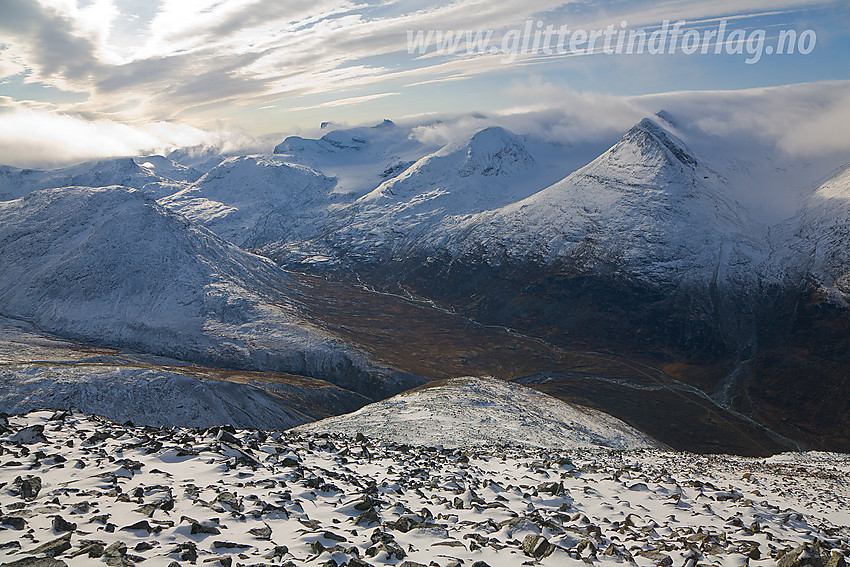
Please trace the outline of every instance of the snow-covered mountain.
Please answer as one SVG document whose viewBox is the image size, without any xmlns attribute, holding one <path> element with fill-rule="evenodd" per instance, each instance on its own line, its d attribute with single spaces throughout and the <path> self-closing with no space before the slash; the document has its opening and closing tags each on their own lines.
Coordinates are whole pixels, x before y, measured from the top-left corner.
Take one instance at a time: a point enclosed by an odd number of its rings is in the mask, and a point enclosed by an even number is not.
<svg viewBox="0 0 850 567">
<path fill-rule="evenodd" d="M 336 181 L 305 166 L 287 163 L 279 156 L 255 155 L 228 158 L 205 174 L 191 186 L 160 200 L 161 204 L 182 214 L 194 222 L 207 228 L 229 241 L 248 249 L 257 249 L 270 242 L 298 240 L 313 236 L 316 230 L 323 225 L 333 205 L 345 199 L 344 195 L 334 194 Z"/>
<path fill-rule="evenodd" d="M 352 437 L 358 434 L 395 443 L 416 444 L 455 448 L 507 446 L 526 446 L 569 449 L 596 447 L 615 449 L 659 448 L 659 444 L 616 418 L 597 410 L 566 403 L 527 387 L 494 378 L 463 377 L 434 383 L 364 407 L 353 413 L 329 418 L 298 427 L 299 432 L 344 434 Z"/>
<path fill-rule="evenodd" d="M 68 188 L 33 192 L 20 199 L 0 203 L 0 314 L 29 321 L 45 330 L 76 339 L 190 360 L 264 370 L 279 370 L 318 376 L 334 381 L 351 381 L 364 374 L 380 384 L 389 374 L 369 366 L 364 355 L 315 326 L 297 311 L 298 293 L 292 291 L 288 277 L 270 261 L 245 252 L 162 207 L 142 192 L 122 187 Z"/>
<path fill-rule="evenodd" d="M 640 121 L 604 152 L 594 144 L 558 144 L 491 126 L 447 143 L 440 133 L 385 122 L 375 126 L 331 130 L 317 140 L 289 136 L 270 155 L 222 156 L 206 148 L 183 149 L 169 155 L 88 163 L 53 171 L 0 168 L 0 241 L 0 311 L 74 338 L 244 368 L 276 368 L 339 380 L 394 374 L 369 362 L 372 356 L 407 364 L 425 349 L 401 353 L 396 338 L 387 339 L 404 309 L 371 315 L 346 306 L 360 297 L 317 280 L 292 287 L 280 265 L 323 273 L 379 291 L 436 302 L 433 307 L 546 340 L 548 346 L 621 356 L 654 375 L 695 387 L 739 411 L 798 441 L 819 443 L 826 436 L 845 444 L 850 424 L 785 422 L 789 407 L 764 392 L 778 391 L 772 377 L 791 383 L 787 369 L 819 357 L 818 372 L 833 380 L 815 395 L 825 401 L 844 388 L 842 361 L 850 281 L 850 166 L 806 189 L 816 171 L 838 158 L 804 160 L 703 126 L 694 118 L 660 113 Z M 158 203 L 126 188 L 132 186 L 159 199 Z M 590 374 L 610 377 L 604 364 Z M 827 406 L 814 404 L 813 415 L 823 415 Z M 363 330 L 369 322 L 381 326 L 373 333 Z M 460 341 L 435 333 L 436 341 Z M 272 258 L 277 266 L 244 250 Z"/>
<path fill-rule="evenodd" d="M 526 148 L 521 138 L 502 128 L 492 127 L 478 132 L 468 139 L 451 143 L 417 161 L 400 174 L 384 182 L 372 191 L 360 198 L 342 218 L 340 230 L 329 233 L 335 245 L 361 256 L 384 252 L 430 235 L 436 226 L 447 216 L 472 214 L 517 200 L 540 188 L 539 175 L 534 175 L 535 160 Z"/>
<path fill-rule="evenodd" d="M 143 158 L 119 158 L 87 162 L 63 168 L 51 170 L 21 169 L 8 166 L 0 166 L 0 200 L 15 199 L 37 190 L 71 186 L 102 187 L 117 185 L 139 189 L 155 197 L 159 197 L 173 193 L 183 188 L 200 176 L 199 172 L 158 156 L 151 156 Z"/>
<path fill-rule="evenodd" d="M 793 249 L 797 254 L 791 258 L 805 266 L 818 284 L 827 290 L 832 298 L 841 304 L 847 304 L 847 299 L 850 295 L 850 252 L 847 247 L 850 242 L 850 163 L 836 171 L 812 187 L 804 206 L 795 218 L 785 223 L 785 234 L 789 236 L 794 244 Z"/>
<path fill-rule="evenodd" d="M 290 136 L 274 148 L 274 153 L 288 161 L 310 167 L 338 180 L 335 191 L 360 196 L 372 190 L 386 180 L 401 173 L 414 162 L 436 148 L 417 139 L 410 128 L 401 127 L 388 120 L 371 127 L 358 127 L 332 130 L 318 139 L 307 139 L 297 136 Z"/>
<path fill-rule="evenodd" d="M 715 187 L 722 182 L 716 173 L 698 160 L 684 143 L 650 119 L 645 119 L 630 130 L 617 144 L 591 163 L 551 186 L 526 198 L 468 218 L 448 218 L 429 238 L 434 244 L 456 255 L 472 253 L 502 259 L 550 263 L 557 260 L 576 262 L 586 269 L 610 266 L 632 277 L 664 282 L 698 271 L 701 278 L 709 278 L 742 260 L 758 258 L 759 228 L 736 203 L 730 201 Z"/>
</svg>

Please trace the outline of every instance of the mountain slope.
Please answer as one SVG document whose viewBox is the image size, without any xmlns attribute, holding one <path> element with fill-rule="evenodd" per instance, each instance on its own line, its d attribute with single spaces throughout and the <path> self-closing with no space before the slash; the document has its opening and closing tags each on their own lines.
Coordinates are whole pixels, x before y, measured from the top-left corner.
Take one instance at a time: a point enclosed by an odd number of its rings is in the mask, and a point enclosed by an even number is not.
<svg viewBox="0 0 850 567">
<path fill-rule="evenodd" d="M 298 313 L 299 294 L 291 289 L 287 276 L 270 261 L 247 253 L 165 209 L 139 191 L 118 187 L 100 188 L 66 188 L 35 192 L 17 200 L 0 203 L 0 314 L 30 321 L 47 331 L 82 340 L 217 365 L 264 370 L 279 370 L 322 377 L 334 382 L 356 383 L 359 388 L 379 393 L 393 373 L 371 367 L 357 350 L 314 326 Z"/>
<path fill-rule="evenodd" d="M 195 427 L 205 427 L 227 423 L 243 427 L 285 429 L 331 415 L 353 411 L 370 402 L 369 398 L 320 380 L 285 373 L 240 371 L 206 367 L 159 357 L 76 342 L 46 333 L 25 322 L 0 317 L 0 412 L 11 414 L 43 409 L 65 410 L 71 407 L 121 422 L 129 420 L 138 425 Z"/>
<path fill-rule="evenodd" d="M 170 194 L 184 188 L 194 176 L 195 172 L 159 156 L 152 156 L 139 161 L 144 165 L 139 165 L 133 158 L 119 158 L 87 162 L 72 166 L 53 170 L 22 169 L 6 166 L 0 166 L 0 200 L 15 199 L 37 190 L 72 186 L 103 187 L 114 185 L 136 188 L 156 197 Z"/>
<path fill-rule="evenodd" d="M 386 180 L 404 171 L 409 165 L 436 148 L 417 139 L 410 128 L 401 127 L 387 119 L 375 126 L 338 129 L 334 129 L 318 139 L 307 139 L 297 136 L 290 136 L 274 148 L 274 153 L 289 162 L 307 166 L 337 179 L 336 192 L 349 193 L 359 197 L 369 192 Z"/>
<path fill-rule="evenodd" d="M 567 259 L 584 263 L 591 269 L 596 265 L 616 264 L 619 269 L 653 281 L 672 280 L 685 270 L 714 268 L 723 245 L 747 246 L 753 224 L 734 202 L 727 200 L 714 186 L 721 183 L 716 174 L 698 162 L 687 146 L 652 120 L 646 119 L 635 126 L 614 146 L 590 164 L 550 187 L 514 203 L 453 224 L 456 219 L 448 218 L 442 235 L 439 229 L 433 239 L 444 238 L 442 245 L 457 254 L 472 250 L 481 253 L 520 259 L 534 258 L 544 262 Z"/>
<path fill-rule="evenodd" d="M 743 210 L 723 195 L 723 179 L 704 163 L 680 139 L 654 121 L 646 118 L 624 135 L 621 140 L 594 161 L 547 188 L 507 206 L 470 215 L 446 215 L 434 229 L 396 248 L 392 258 L 358 268 L 372 281 L 389 288 L 399 283 L 420 294 L 449 304 L 485 322 L 511 326 L 568 345 L 594 345 L 630 353 L 673 349 L 690 357 L 733 357 L 753 342 L 754 297 L 761 284 L 757 268 L 770 255 L 766 229 L 751 220 Z"/>
<path fill-rule="evenodd" d="M 332 193 L 337 181 L 307 167 L 287 163 L 278 156 L 256 156 L 229 157 L 205 174 L 193 185 L 160 200 L 161 204 L 184 215 L 191 220 L 206 227 L 227 240 L 248 249 L 256 249 L 269 242 L 277 242 L 284 239 L 300 239 L 312 235 L 322 224 L 332 204 L 343 198 Z"/>
<path fill-rule="evenodd" d="M 592 447 L 602 447 L 616 449 L 657 448 L 657 443 L 614 417 L 592 409 L 565 403 L 529 388 L 494 378 L 476 378 L 467 377 L 441 381 L 367 406 L 351 414 L 330 418 L 298 427 L 297 432 L 338 433 L 353 436 L 358 433 L 396 443 L 400 443 L 458 448 L 506 445 L 526 445 L 538 447 L 570 449 Z"/>
</svg>

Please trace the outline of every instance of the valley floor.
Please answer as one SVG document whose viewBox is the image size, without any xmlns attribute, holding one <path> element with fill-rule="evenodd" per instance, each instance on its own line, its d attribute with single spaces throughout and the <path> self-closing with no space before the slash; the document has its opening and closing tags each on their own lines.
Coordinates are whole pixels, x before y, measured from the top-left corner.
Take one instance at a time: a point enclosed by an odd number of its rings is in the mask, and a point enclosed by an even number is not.
<svg viewBox="0 0 850 567">
<path fill-rule="evenodd" d="M 0 564 L 17 565 L 188 565 L 407 565 L 468 566 L 630 564 L 641 566 L 771 566 L 784 556 L 783 565 L 801 565 L 815 553 L 832 566 L 842 566 L 850 545 L 850 456 L 824 453 L 783 454 L 763 459 L 644 450 L 626 451 L 578 450 L 555 452 L 538 449 L 487 447 L 464 450 L 400 445 L 374 439 L 220 428 L 200 429 L 133 427 L 75 413 L 36 412 L 0 420 Z"/>
</svg>

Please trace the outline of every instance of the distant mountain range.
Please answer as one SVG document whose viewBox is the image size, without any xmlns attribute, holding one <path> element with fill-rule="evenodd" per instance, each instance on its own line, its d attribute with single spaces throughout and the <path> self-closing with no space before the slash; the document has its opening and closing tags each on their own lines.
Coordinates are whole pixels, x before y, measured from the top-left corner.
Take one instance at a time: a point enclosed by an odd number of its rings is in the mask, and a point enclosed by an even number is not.
<svg viewBox="0 0 850 567">
<path fill-rule="evenodd" d="M 289 137 L 266 155 L 192 158 L 179 154 L 110 160 L 50 171 L 0 167 L 0 259 L 0 315 L 24 320 L 63 337 L 208 365 L 255 371 L 280 371 L 322 379 L 376 401 L 428 380 L 478 373 L 523 381 L 558 397 L 609 412 L 675 448 L 763 453 L 799 445 L 850 451 L 850 418 L 844 401 L 850 396 L 850 311 L 850 156 L 801 162 L 758 147 L 741 152 L 736 144 L 708 143 L 666 112 L 640 120 L 609 148 L 555 143 L 492 126 L 442 145 L 424 142 L 409 129 L 387 121 L 375 126 L 331 131 L 318 140 Z M 682 408 L 662 403 L 659 415 L 622 402 L 639 389 L 649 404 L 671 394 L 682 398 Z M 759 201 L 748 187 L 768 196 Z"/>
</svg>

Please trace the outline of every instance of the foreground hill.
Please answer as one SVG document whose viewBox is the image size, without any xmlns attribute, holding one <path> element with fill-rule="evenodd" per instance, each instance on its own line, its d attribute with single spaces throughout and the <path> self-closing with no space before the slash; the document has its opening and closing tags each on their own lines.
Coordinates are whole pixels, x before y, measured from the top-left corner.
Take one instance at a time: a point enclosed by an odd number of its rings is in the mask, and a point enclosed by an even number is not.
<svg viewBox="0 0 850 567">
<path fill-rule="evenodd" d="M 302 426 L 297 430 L 306 433 L 331 433 L 352 436 L 360 434 L 397 443 L 437 445 L 453 448 L 525 445 L 550 449 L 565 448 L 600 447 L 616 449 L 657 448 L 659 444 L 617 419 L 602 412 L 564 402 L 526 387 L 494 378 L 479 378 L 465 377 L 436 382 L 367 406 L 353 413 L 329 418 Z"/>
</svg>

